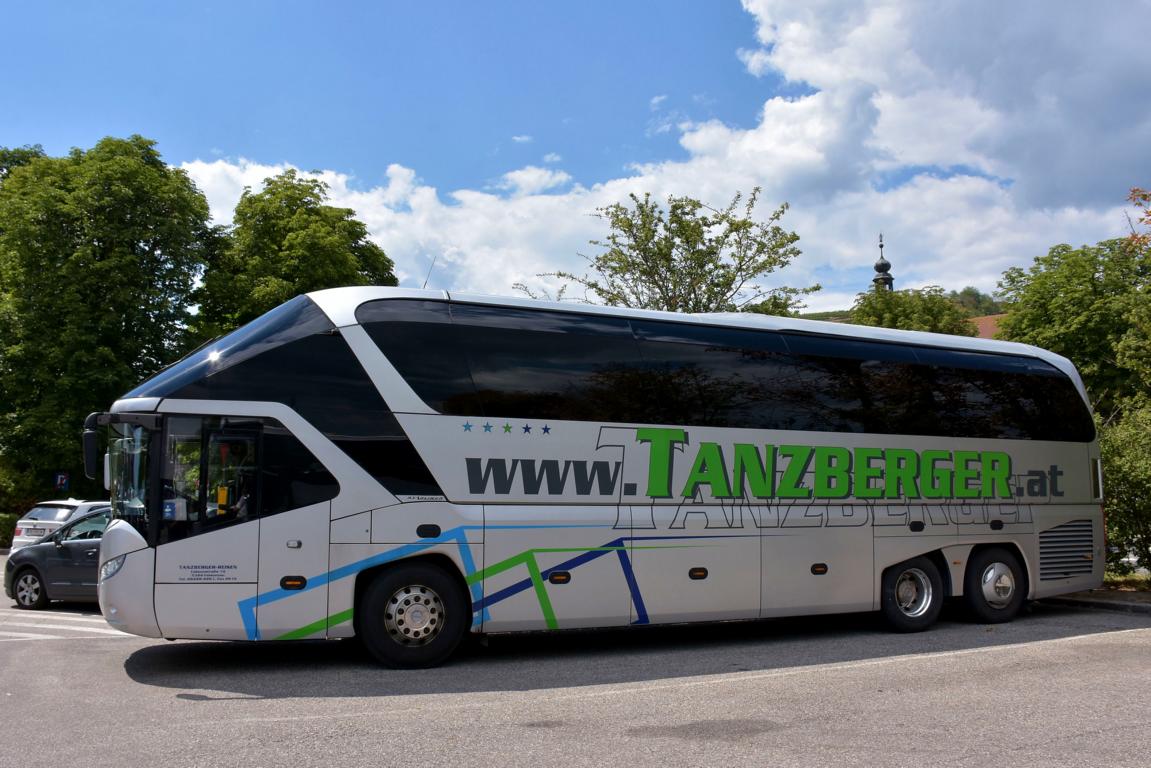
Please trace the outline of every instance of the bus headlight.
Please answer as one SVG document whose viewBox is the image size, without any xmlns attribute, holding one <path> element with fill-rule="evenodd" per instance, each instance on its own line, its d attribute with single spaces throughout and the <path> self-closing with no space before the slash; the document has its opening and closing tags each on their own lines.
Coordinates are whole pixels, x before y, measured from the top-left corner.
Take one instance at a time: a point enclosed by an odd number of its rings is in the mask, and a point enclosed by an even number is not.
<svg viewBox="0 0 1151 768">
<path fill-rule="evenodd" d="M 122 555 L 106 562 L 100 569 L 99 580 L 101 583 L 114 576 L 122 567 L 126 559 L 126 555 Z"/>
</svg>

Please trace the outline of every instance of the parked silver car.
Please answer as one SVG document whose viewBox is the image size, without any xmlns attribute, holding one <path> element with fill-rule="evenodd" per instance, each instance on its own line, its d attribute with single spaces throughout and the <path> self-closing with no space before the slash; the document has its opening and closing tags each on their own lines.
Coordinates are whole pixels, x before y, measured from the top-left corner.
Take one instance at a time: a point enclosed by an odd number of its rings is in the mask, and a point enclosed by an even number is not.
<svg viewBox="0 0 1151 768">
<path fill-rule="evenodd" d="M 48 534 L 52 533 L 71 520 L 75 520 L 93 510 L 110 506 L 108 500 L 88 501 L 73 499 L 40 502 L 16 522 L 11 547 L 13 551 L 34 543 Z"/>
</svg>

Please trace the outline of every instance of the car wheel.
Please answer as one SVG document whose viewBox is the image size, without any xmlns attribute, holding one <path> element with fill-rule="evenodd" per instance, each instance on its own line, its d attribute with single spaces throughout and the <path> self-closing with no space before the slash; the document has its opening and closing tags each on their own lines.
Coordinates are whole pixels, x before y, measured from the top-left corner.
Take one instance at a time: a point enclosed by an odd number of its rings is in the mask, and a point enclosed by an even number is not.
<svg viewBox="0 0 1151 768">
<path fill-rule="evenodd" d="M 388 667 L 406 669 L 433 667 L 443 663 L 458 646 L 466 631 L 470 620 L 470 604 L 460 583 L 441 568 L 427 563 L 398 566 L 381 573 L 369 584 L 360 601 L 357 623 L 364 645 L 376 660 Z"/>
<path fill-rule="evenodd" d="M 38 572 L 31 568 L 27 568 L 16 574 L 13 584 L 13 592 L 18 607 L 22 609 L 43 609 L 48 603 L 48 597 L 42 580 Z"/>
<path fill-rule="evenodd" d="M 890 626 L 898 632 L 916 632 L 925 630 L 935 622 L 940 613 L 944 597 L 942 579 L 935 564 L 928 557 L 918 557 L 890 567 L 884 572 L 882 582 L 881 609 Z"/>
<path fill-rule="evenodd" d="M 1028 587 L 1026 575 L 1017 556 L 1006 548 L 997 547 L 977 551 L 967 564 L 964 586 L 964 600 L 971 615 L 981 623 L 1000 623 L 1012 620 L 1019 612 L 1026 598 Z"/>
</svg>

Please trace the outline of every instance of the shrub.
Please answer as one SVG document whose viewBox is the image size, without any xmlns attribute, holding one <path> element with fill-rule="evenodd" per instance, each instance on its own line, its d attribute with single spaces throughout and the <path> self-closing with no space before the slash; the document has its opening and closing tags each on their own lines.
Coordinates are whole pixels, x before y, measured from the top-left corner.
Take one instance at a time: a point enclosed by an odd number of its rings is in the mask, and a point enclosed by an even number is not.
<svg viewBox="0 0 1151 768">
<path fill-rule="evenodd" d="M 1131 408 L 1116 422 L 1100 429 L 1100 443 L 1104 468 L 1104 486 L 1109 548 L 1108 568 L 1117 573 L 1129 573 L 1132 569 L 1130 564 L 1121 560 L 1128 555 L 1133 555 L 1137 566 L 1151 569 L 1151 404 L 1145 404 L 1140 407 Z"/>
<path fill-rule="evenodd" d="M 0 548 L 6 548 L 10 546 L 12 540 L 14 527 L 19 518 L 19 514 L 13 513 L 0 514 Z"/>
</svg>

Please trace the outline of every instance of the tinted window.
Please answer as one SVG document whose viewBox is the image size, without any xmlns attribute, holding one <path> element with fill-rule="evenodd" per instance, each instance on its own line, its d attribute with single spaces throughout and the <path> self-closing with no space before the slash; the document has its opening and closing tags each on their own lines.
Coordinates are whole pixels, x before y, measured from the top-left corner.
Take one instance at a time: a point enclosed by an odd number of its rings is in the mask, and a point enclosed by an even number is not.
<svg viewBox="0 0 1151 768">
<path fill-rule="evenodd" d="M 1070 379 L 1052 366 L 1040 360 L 1030 358 L 919 348 L 917 354 L 930 378 L 931 411 L 955 432 L 977 437 L 991 437 L 1075 441 L 1086 442 L 1094 438 L 1094 424 L 1086 407 Z"/>
<path fill-rule="evenodd" d="M 638 393 L 632 381 L 641 359 L 627 320 L 611 317 L 466 305 L 452 305 L 452 318 L 460 346 L 465 350 L 484 415 L 542 419 L 629 421 L 640 404 L 635 400 Z M 462 415 L 477 414 L 454 410 Z"/>
<path fill-rule="evenodd" d="M 191 382 L 172 396 L 193 399 L 261 400 L 284 403 L 298 412 L 377 479 L 410 480 L 421 486 L 419 493 L 435 493 L 428 484 L 430 474 L 413 450 L 372 382 L 341 336 L 333 332 L 324 332 L 303 337 L 274 347 L 205 378 Z M 385 482 L 385 486 L 394 493 L 405 493 Z"/>
<path fill-rule="evenodd" d="M 554 312 L 406 300 L 373 302 L 362 307 L 356 316 L 420 396 L 437 411 L 453 414 L 840 432 L 1086 441 L 1095 437 L 1091 417 L 1071 380 L 1052 366 L 1033 358 L 911 346 L 829 336 L 751 330 Z"/>
<path fill-rule="evenodd" d="M 386 420 L 385 429 L 377 434 L 364 437 L 349 437 L 335 442 L 338 446 L 387 489 L 396 495 L 442 495 L 442 491 L 397 421 L 390 414 Z"/>
<path fill-rule="evenodd" d="M 227 335 L 206 344 L 128 393 L 124 398 L 172 396 L 193 382 L 211 377 L 230 367 L 303 337 L 332 330 L 333 326 L 324 313 L 307 296 L 299 296 Z"/>
<path fill-rule="evenodd" d="M 68 518 L 74 507 L 66 506 L 39 505 L 28 511 L 23 517 L 23 519 L 61 522 Z"/>
<path fill-rule="evenodd" d="M 850 339 L 796 334 L 786 334 L 785 338 L 797 372 L 788 387 L 787 398 L 799 405 L 806 403 L 806 414 L 799 421 L 806 425 L 798 428 L 820 431 L 868 432 L 903 434 L 932 434 L 933 420 L 922 418 L 926 383 L 919 374 L 914 353 L 909 347 Z"/>
<path fill-rule="evenodd" d="M 640 422 L 760 428 L 804 428 L 807 404 L 796 402 L 796 370 L 781 338 L 773 333 L 659 322 L 637 321 L 633 325 L 638 336 L 644 365 L 635 378 L 642 386 L 635 400 L 641 404 Z"/>
<path fill-rule="evenodd" d="M 388 412 L 382 399 L 342 337 L 335 333 L 319 333 L 272 347 L 258 355 L 189 383 L 169 395 L 174 398 L 267 401 L 284 403 L 298 412 L 326 434 L 357 434 L 372 431 L 372 420 Z"/>
<path fill-rule="evenodd" d="M 260 472 L 261 516 L 267 516 L 331 500 L 339 493 L 339 487 L 334 477 L 299 440 L 276 422 L 267 419 L 263 432 Z"/>
<path fill-rule="evenodd" d="M 381 300 L 366 303 L 357 309 L 356 318 L 376 344 L 421 399 L 430 407 L 440 412 L 478 414 L 482 412 L 469 372 L 467 358 L 452 330 L 449 307 L 446 302 L 407 300 Z"/>
</svg>

